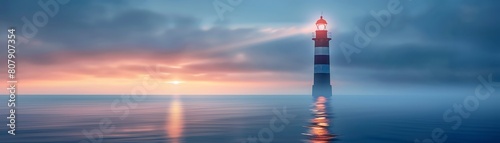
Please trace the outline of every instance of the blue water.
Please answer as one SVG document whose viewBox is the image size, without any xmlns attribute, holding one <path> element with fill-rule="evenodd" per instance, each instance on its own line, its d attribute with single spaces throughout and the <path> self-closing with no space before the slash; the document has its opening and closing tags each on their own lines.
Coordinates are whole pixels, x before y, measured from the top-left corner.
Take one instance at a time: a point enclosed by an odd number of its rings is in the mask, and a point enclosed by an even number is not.
<svg viewBox="0 0 500 143">
<path fill-rule="evenodd" d="M 445 111 L 452 108 L 455 103 L 462 103 L 467 95 L 437 95 L 408 96 L 404 95 L 396 96 L 347 96 L 337 95 L 332 97 L 328 103 L 328 133 L 335 135 L 336 139 L 328 141 L 316 141 L 302 134 L 311 132 L 310 123 L 315 116 L 311 110 L 315 108 L 314 99 L 308 95 L 280 96 L 146 96 L 143 100 L 138 99 L 107 95 L 103 96 L 93 95 L 49 96 L 45 95 L 35 96 L 21 96 L 17 96 L 17 119 L 16 136 L 7 135 L 7 104 L 0 106 L 1 126 L 0 143 L 53 143 L 92 142 L 89 138 L 93 139 L 97 142 L 112 143 L 221 143 L 251 143 L 252 137 L 256 143 L 264 142 L 281 143 L 297 143 L 301 142 L 324 143 L 332 142 L 341 143 L 399 143 L 408 142 L 413 143 L 415 139 L 423 140 L 431 137 L 432 131 L 436 128 L 441 128 L 447 137 L 445 142 L 452 143 L 460 142 L 489 143 L 499 143 L 500 127 L 500 97 L 496 94 L 485 100 L 480 100 L 479 108 L 471 112 L 469 118 L 463 118 L 462 123 L 456 131 L 451 128 L 456 122 L 445 122 L 442 117 Z M 106 125 L 102 130 L 99 123 L 104 120 L 115 129 L 109 131 Z M 7 96 L 1 96 L 0 101 L 7 101 Z M 87 131 L 90 137 L 86 137 L 82 131 Z M 285 111 L 288 116 L 278 116 Z M 123 114 L 128 110 L 128 115 Z"/>
</svg>

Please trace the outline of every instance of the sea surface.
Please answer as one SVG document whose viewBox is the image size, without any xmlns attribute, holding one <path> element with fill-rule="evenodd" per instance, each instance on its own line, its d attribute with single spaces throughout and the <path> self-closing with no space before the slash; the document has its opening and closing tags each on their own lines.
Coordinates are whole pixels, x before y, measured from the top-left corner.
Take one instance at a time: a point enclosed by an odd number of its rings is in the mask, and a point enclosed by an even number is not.
<svg viewBox="0 0 500 143">
<path fill-rule="evenodd" d="M 493 95 L 487 100 L 478 100 L 477 109 L 469 112 L 466 118 L 454 113 L 447 115 L 462 122 L 456 129 L 452 128 L 458 121 L 445 121 L 444 117 L 447 110 L 453 110 L 454 104 L 462 104 L 468 95 L 424 95 L 420 96 L 394 95 L 335 95 L 329 99 L 313 98 L 309 95 L 295 95 L 215 96 L 211 95 L 201 96 L 162 96 L 154 95 L 138 97 L 113 95 L 21 95 L 17 96 L 16 136 L 8 135 L 7 96 L 0 96 L 0 101 L 5 104 L 0 106 L 1 126 L 0 143 L 169 143 L 300 143 L 304 142 L 317 143 L 411 143 L 433 137 L 433 131 L 439 131 L 443 134 L 434 135 L 443 142 L 452 143 L 500 143 L 500 95 Z"/>
</svg>

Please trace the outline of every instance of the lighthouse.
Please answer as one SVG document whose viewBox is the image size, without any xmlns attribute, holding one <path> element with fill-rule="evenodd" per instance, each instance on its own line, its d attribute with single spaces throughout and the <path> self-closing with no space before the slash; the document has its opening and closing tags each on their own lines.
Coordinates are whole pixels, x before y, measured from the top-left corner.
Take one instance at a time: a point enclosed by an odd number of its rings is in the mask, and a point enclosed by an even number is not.
<svg viewBox="0 0 500 143">
<path fill-rule="evenodd" d="M 313 97 L 317 97 L 321 96 L 328 97 L 332 96 L 332 87 L 330 83 L 330 70 L 329 41 L 332 39 L 328 37 L 327 24 L 326 20 L 321 16 L 319 20 L 317 20 L 316 25 L 317 28 L 314 35 L 312 39 L 314 42 L 314 54 L 315 52 L 314 59 L 314 82 L 312 88 L 313 89 L 312 93 Z"/>
</svg>

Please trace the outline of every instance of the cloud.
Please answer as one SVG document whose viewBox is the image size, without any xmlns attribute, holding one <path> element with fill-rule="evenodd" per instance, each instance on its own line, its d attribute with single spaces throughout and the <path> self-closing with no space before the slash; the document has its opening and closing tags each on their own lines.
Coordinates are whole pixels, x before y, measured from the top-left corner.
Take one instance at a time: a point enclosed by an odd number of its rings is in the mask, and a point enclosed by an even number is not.
<svg viewBox="0 0 500 143">
<path fill-rule="evenodd" d="M 405 6 L 407 12 L 394 16 L 391 25 L 383 29 L 380 35 L 372 39 L 371 45 L 362 50 L 361 54 L 355 54 L 351 57 L 353 62 L 347 63 L 341 50 L 334 48 L 332 61 L 334 66 L 338 66 L 344 69 L 348 68 L 360 70 L 365 70 L 364 74 L 349 80 L 353 81 L 357 80 L 362 81 L 373 80 L 386 83 L 435 84 L 453 85 L 476 82 L 476 76 L 488 74 L 500 75 L 500 60 L 498 56 L 500 52 L 498 36 L 500 29 L 497 25 L 500 23 L 500 18 L 493 16 L 496 10 L 490 3 L 478 2 L 450 1 L 437 1 L 435 2 L 418 2 L 425 4 L 426 10 L 416 15 L 411 12 L 417 10 L 409 5 Z M 343 42 L 352 43 L 353 32 L 337 34 L 334 40 L 335 46 L 339 48 L 338 43 Z M 368 15 L 356 26 L 360 26 L 373 18 Z M 494 78 L 500 80 L 498 76 Z"/>
<path fill-rule="evenodd" d="M 67 9 L 63 16 L 51 18 L 51 23 L 41 29 L 38 35 L 32 39 L 24 51 L 19 53 L 19 61 L 24 65 L 19 67 L 20 78 L 27 82 L 52 81 L 60 81 L 64 82 L 106 79 L 133 79 L 147 74 L 146 67 L 158 65 L 167 77 L 172 74 L 172 78 L 182 78 L 186 80 L 209 81 L 213 80 L 238 82 L 239 81 L 250 81 L 259 82 L 275 80 L 280 77 L 277 72 L 288 72 L 287 69 L 294 68 L 293 63 L 287 63 L 285 59 L 287 55 L 277 55 L 283 59 L 262 58 L 258 53 L 253 54 L 251 48 L 248 53 L 237 49 L 288 36 L 300 32 L 295 29 L 275 29 L 270 33 L 258 28 L 231 28 L 215 26 L 204 30 L 199 24 L 199 20 L 193 17 L 173 14 L 162 14 L 146 10 L 137 9 L 121 10 L 110 12 L 106 9 L 101 9 L 105 4 L 94 4 L 95 0 L 75 9 Z M 80 11 L 83 9 L 96 9 L 104 13 L 111 13 L 102 15 L 98 14 L 93 11 Z M 78 19 L 92 14 L 96 16 L 89 19 Z M 293 45 L 279 45 L 285 47 L 290 47 Z M 127 7 L 122 4 L 118 7 Z M 252 75 L 261 75 L 260 78 Z M 269 49 L 261 49 L 262 52 Z M 273 34 L 283 35 L 281 37 Z M 77 5 L 73 4 L 68 7 Z"/>
</svg>

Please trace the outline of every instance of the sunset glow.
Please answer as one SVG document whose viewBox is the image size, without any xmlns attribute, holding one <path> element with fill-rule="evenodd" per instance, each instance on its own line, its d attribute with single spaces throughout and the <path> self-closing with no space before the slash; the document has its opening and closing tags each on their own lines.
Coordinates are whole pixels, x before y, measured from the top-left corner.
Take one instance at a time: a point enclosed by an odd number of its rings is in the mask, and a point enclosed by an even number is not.
<svg viewBox="0 0 500 143">
<path fill-rule="evenodd" d="M 176 85 L 178 85 L 182 83 L 181 81 L 172 81 L 168 82 L 168 83 Z"/>
</svg>

